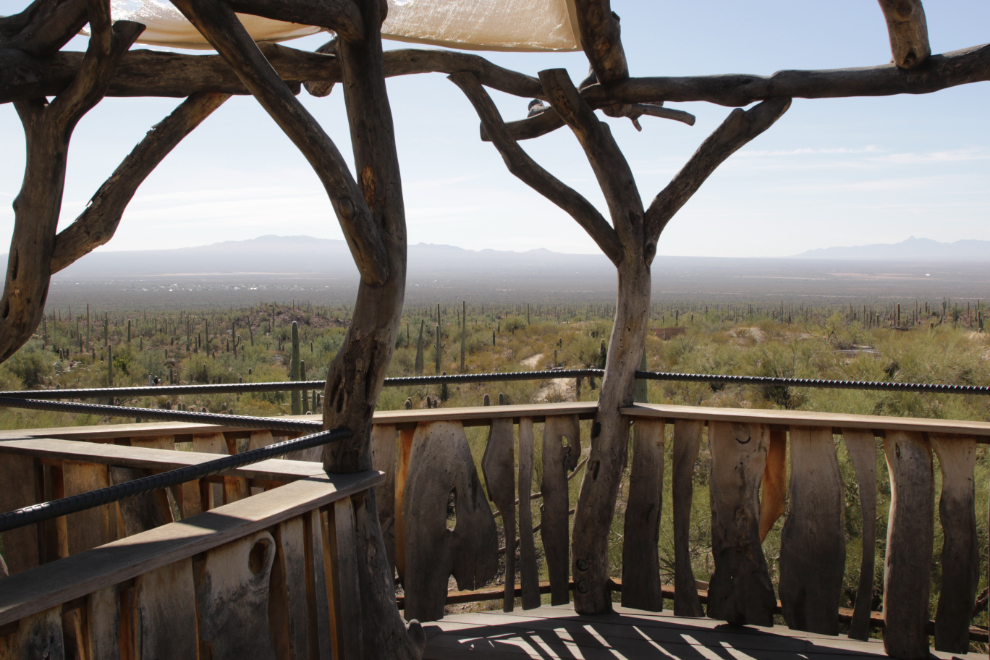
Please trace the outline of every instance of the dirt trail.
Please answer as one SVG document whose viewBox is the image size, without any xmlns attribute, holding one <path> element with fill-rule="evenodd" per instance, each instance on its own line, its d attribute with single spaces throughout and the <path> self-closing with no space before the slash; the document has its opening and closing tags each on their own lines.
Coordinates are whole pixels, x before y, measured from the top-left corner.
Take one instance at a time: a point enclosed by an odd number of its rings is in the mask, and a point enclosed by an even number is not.
<svg viewBox="0 0 990 660">
<path fill-rule="evenodd" d="M 576 381 L 572 378 L 561 378 L 559 379 L 553 379 L 539 390 L 535 397 L 535 403 L 550 403 L 576 400 Z M 521 364 L 529 369 L 534 370 L 538 368 L 539 363 L 543 358 L 545 354 L 539 353 L 521 361 Z"/>
</svg>

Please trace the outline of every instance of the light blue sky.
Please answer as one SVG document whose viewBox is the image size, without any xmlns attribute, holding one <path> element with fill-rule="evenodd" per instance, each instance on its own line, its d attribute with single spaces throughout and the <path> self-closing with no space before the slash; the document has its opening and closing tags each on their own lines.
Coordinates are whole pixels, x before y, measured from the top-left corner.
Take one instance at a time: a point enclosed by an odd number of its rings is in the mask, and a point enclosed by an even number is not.
<svg viewBox="0 0 990 660">
<path fill-rule="evenodd" d="M 928 95 L 867 99 L 797 101 L 777 124 L 725 163 L 669 225 L 657 249 L 661 255 L 736 256 L 784 256 L 819 247 L 901 241 L 911 235 L 941 240 L 990 239 L 990 136 L 987 129 L 990 83 L 980 83 Z M 108 249 L 125 250 L 192 246 L 271 234 L 342 238 L 326 196 L 306 162 L 252 98 L 232 98 L 168 157 L 137 193 Z M 508 173 L 493 146 L 479 141 L 477 117 L 459 90 L 439 74 L 391 79 L 388 84 L 402 168 L 410 241 L 513 250 L 545 248 L 563 252 L 596 252 L 596 246 L 571 219 Z M 623 40 L 633 75 L 766 74 L 785 68 L 816 69 L 876 65 L 891 59 L 884 21 L 877 2 L 844 0 L 823 3 L 765 0 L 757 3 L 612 0 L 622 18 Z M 142 135 L 178 103 L 173 99 L 106 99 L 81 122 L 73 137 L 61 227 L 67 225 Z M 646 117 L 638 134 L 627 120 L 608 120 L 631 165 L 647 204 L 730 110 L 705 104 L 677 104 L 699 117 L 695 127 Z M 938 53 L 990 42 L 990 4 L 984 0 L 943 0 L 926 4 L 932 50 Z M 537 161 L 605 211 L 604 201 L 574 137 L 565 129 L 522 145 Z M 23 134 L 12 105 L 0 105 L 0 240 L 6 247 L 13 224 L 12 202 L 23 173 Z M 544 68 L 566 67 L 576 81 L 585 76 L 588 66 L 582 53 L 540 54 L 489 53 L 495 63 L 532 74 Z M 346 155 L 351 153 L 340 87 L 327 99 L 299 95 Z M 524 116 L 528 100 L 492 93 L 507 120 Z M 319 35 L 287 44 L 315 49 L 324 39 Z M 28 0 L 6 0 L 3 12 L 17 12 Z M 85 39 L 77 36 L 69 48 L 85 49 Z"/>
</svg>

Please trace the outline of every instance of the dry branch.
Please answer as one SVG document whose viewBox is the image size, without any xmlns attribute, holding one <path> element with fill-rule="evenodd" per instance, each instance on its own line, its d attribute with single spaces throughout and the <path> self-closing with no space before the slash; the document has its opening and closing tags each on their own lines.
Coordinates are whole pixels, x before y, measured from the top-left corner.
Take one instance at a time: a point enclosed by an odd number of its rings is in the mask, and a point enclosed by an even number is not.
<svg viewBox="0 0 990 660">
<path fill-rule="evenodd" d="M 772 126 L 789 108 L 791 100 L 787 98 L 766 100 L 748 111 L 736 108 L 727 119 L 702 144 L 684 167 L 680 170 L 667 187 L 656 196 L 646 213 L 647 240 L 652 247 L 649 251 L 655 254 L 655 245 L 661 233 L 669 221 L 701 186 L 720 164 L 740 148 Z"/>
<path fill-rule="evenodd" d="M 493 143 L 498 150 L 510 172 L 573 217 L 595 241 L 610 260 L 616 264 L 622 259 L 621 247 L 615 231 L 593 205 L 577 192 L 564 184 L 536 163 L 509 134 L 495 105 L 478 80 L 472 73 L 463 72 L 450 75 L 449 79 L 461 89 L 475 108 L 488 135 L 493 136 Z"/>
<path fill-rule="evenodd" d="M 930 57 L 925 63 L 909 71 L 892 64 L 859 68 L 824 70 L 784 70 L 769 76 L 734 74 L 706 76 L 630 78 L 608 86 L 592 85 L 581 93 L 592 109 L 620 103 L 705 102 L 737 108 L 774 97 L 807 98 L 837 98 L 931 93 L 959 85 L 990 80 L 990 43 Z M 220 56 L 194 55 L 138 50 L 126 54 L 106 95 L 111 96 L 157 96 L 183 98 L 200 91 L 242 94 L 250 93 Z M 493 65 L 477 55 L 432 50 L 406 49 L 385 53 L 386 77 L 434 72 L 453 73 L 466 70 L 475 73 L 484 86 L 525 98 L 544 98 L 541 85 L 534 78 Z M 82 53 L 61 52 L 44 59 L 33 58 L 15 49 L 0 49 L 0 103 L 58 94 L 69 84 L 82 62 Z M 270 44 L 261 48 L 283 81 L 290 84 L 311 81 L 341 82 L 340 63 L 330 56 Z M 533 126 L 555 118 L 544 113 L 532 119 L 507 124 L 516 139 L 536 137 L 550 131 Z"/>
<path fill-rule="evenodd" d="M 333 30 L 342 38 L 349 41 L 358 41 L 363 38 L 364 26 L 356 4 L 351 0 L 293 0 L 289 3 L 282 0 L 224 0 L 236 12 L 260 16 L 270 19 L 306 25 L 319 26 Z"/>
<path fill-rule="evenodd" d="M 241 80 L 307 159 L 325 187 L 363 281 L 374 285 L 384 283 L 388 278 L 387 260 L 384 247 L 367 202 L 338 149 L 317 121 L 309 114 L 284 83 L 237 19 L 232 9 L 224 4 L 200 0 L 173 0 L 176 6 L 210 42 L 233 69 Z"/>
<path fill-rule="evenodd" d="M 26 154 L 25 173 L 21 189 L 14 201 L 15 223 L 9 254 L 5 285 L 0 305 L 0 362 L 8 358 L 30 338 L 42 316 L 50 282 L 50 264 L 63 193 L 69 141 L 79 119 L 103 97 L 115 68 L 126 51 L 144 29 L 140 24 L 123 21 L 110 25 L 109 3 L 105 0 L 89 0 L 88 13 L 93 34 L 75 79 L 49 104 L 43 98 L 21 101 L 15 105 L 25 130 Z"/>
<path fill-rule="evenodd" d="M 112 238 L 119 224 L 122 215 L 137 189 L 147 177 L 175 147 L 182 140 L 230 96 L 225 94 L 205 93 L 192 96 L 161 122 L 153 127 L 95 194 L 87 207 L 72 224 L 56 236 L 50 269 L 53 274 L 63 269 Z"/>
<path fill-rule="evenodd" d="M 606 124 L 599 121 L 593 110 L 583 99 L 564 69 L 553 69 L 540 72 L 540 77 L 552 107 L 576 135 L 592 167 L 608 205 L 617 236 L 623 248 L 624 256 L 629 256 L 643 245 L 643 205 L 631 169 Z"/>
<path fill-rule="evenodd" d="M 596 109 L 600 107 L 610 109 L 609 116 L 618 117 L 630 117 L 639 130 L 638 118 L 644 115 L 678 121 L 693 127 L 696 119 L 693 114 L 652 104 L 614 104 L 616 105 L 591 106 Z M 520 121 L 513 122 L 508 125 L 512 137 L 518 140 L 531 139 L 545 135 L 558 129 L 565 125 L 564 121 L 550 108 L 541 113 Z M 482 126 L 481 137 L 483 141 L 490 141 L 489 136 Z"/>
<path fill-rule="evenodd" d="M 923 63 L 931 54 L 925 13 L 921 0 L 878 0 L 886 20 L 894 63 L 905 69 L 912 69 Z"/>
<path fill-rule="evenodd" d="M 608 84 L 628 78 L 628 67 L 620 37 L 619 17 L 611 11 L 610 0 L 574 0 L 583 50 L 586 54 L 599 81 Z"/>
<path fill-rule="evenodd" d="M 28 8 L 16 15 L 0 19 L 0 48 L 15 49 L 36 57 L 45 57 L 56 52 L 84 27 L 88 19 L 87 0 L 35 0 Z"/>
</svg>

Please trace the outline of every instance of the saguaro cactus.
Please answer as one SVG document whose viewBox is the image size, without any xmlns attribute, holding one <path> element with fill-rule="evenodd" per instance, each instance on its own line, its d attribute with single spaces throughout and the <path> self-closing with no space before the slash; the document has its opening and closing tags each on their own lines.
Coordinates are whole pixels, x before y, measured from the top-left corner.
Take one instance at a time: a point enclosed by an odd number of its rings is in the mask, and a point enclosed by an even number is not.
<svg viewBox="0 0 990 660">
<path fill-rule="evenodd" d="M 436 337 L 435 342 L 435 370 L 436 374 L 441 374 L 442 356 L 442 351 L 445 345 L 442 341 L 442 331 L 439 324 L 435 326 L 435 333 Z"/>
<path fill-rule="evenodd" d="M 301 394 L 302 414 L 306 414 L 309 410 L 308 405 L 309 403 L 307 394 L 304 390 Z M 306 379 L 305 361 L 300 359 L 299 366 L 299 381 L 305 381 Z"/>
<path fill-rule="evenodd" d="M 293 321 L 291 327 L 291 347 L 290 370 L 290 380 L 295 381 L 300 380 L 300 357 L 299 344 L 298 323 Z M 291 412 L 294 416 L 301 414 L 301 399 L 299 390 L 291 392 Z"/>
<path fill-rule="evenodd" d="M 417 346 L 415 362 L 415 372 L 418 376 L 422 374 L 424 366 L 424 337 L 423 337 L 425 326 L 425 320 L 421 320 L 421 325 L 417 342 Z"/>
<path fill-rule="evenodd" d="M 465 370 L 466 328 L 466 301 L 462 301 L 461 330 L 460 361 L 460 370 L 462 374 Z"/>
</svg>

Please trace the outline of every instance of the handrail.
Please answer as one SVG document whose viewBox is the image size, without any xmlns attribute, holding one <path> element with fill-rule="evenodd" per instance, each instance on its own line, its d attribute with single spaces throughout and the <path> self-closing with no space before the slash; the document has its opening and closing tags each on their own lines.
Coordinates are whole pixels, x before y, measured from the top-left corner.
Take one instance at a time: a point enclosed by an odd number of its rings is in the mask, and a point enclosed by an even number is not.
<svg viewBox="0 0 990 660">
<path fill-rule="evenodd" d="M 0 532 L 7 531 L 107 504 L 140 494 L 203 478 L 236 468 L 269 459 L 286 453 L 323 445 L 351 437 L 351 430 L 344 428 L 321 432 L 195 465 L 181 468 L 76 495 L 37 504 L 9 512 L 0 514 Z"/>
</svg>

